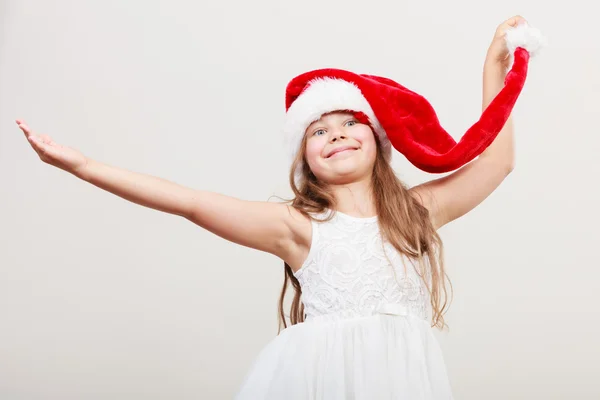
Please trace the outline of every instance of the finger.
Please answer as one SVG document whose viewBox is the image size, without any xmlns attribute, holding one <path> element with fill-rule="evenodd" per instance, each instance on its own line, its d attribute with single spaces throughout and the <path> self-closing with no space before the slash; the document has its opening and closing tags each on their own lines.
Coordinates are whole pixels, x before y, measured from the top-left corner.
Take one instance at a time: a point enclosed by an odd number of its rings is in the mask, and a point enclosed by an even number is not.
<svg viewBox="0 0 600 400">
<path fill-rule="evenodd" d="M 51 146 L 43 142 L 40 138 L 36 136 L 32 136 L 31 139 L 32 145 L 34 149 L 43 160 L 46 156 L 51 158 L 56 155 L 55 154 L 55 149 Z"/>
<path fill-rule="evenodd" d="M 28 137 L 31 135 L 32 135 L 31 129 L 24 123 L 20 123 L 22 124 L 19 124 L 19 128 L 22 130 L 26 137 Z"/>
<path fill-rule="evenodd" d="M 517 15 L 515 16 L 514 16 L 507 21 L 507 24 L 512 27 L 514 27 L 522 22 L 526 22 L 524 18 L 522 16 L 518 15 Z"/>
<path fill-rule="evenodd" d="M 42 140 L 38 137 L 38 136 L 32 135 L 28 137 L 29 142 L 30 142 L 36 151 L 40 149 L 44 144 Z"/>
<path fill-rule="evenodd" d="M 43 143 L 35 136 L 31 136 L 27 138 L 29 142 L 34 151 L 41 157 L 42 155 L 42 149 Z"/>
</svg>

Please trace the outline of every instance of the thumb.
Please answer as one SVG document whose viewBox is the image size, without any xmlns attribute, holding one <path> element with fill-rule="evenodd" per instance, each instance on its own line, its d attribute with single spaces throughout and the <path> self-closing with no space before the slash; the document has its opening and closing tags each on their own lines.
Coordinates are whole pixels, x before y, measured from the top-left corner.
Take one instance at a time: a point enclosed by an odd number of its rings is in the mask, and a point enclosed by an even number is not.
<svg viewBox="0 0 600 400">
<path fill-rule="evenodd" d="M 514 27 L 522 23 L 526 23 L 527 21 L 522 16 L 518 15 L 516 15 L 508 20 L 507 23 L 509 26 Z"/>
</svg>

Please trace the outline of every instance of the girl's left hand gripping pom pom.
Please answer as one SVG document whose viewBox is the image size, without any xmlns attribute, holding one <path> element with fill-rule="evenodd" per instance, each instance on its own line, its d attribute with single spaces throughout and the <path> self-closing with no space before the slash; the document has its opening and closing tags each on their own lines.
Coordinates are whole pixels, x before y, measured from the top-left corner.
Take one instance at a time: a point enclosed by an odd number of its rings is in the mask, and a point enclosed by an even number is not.
<svg viewBox="0 0 600 400">
<path fill-rule="evenodd" d="M 524 21 L 513 27 L 507 27 L 505 37 L 507 47 L 510 55 L 513 55 L 517 48 L 522 48 L 528 52 L 531 58 L 538 55 L 543 48 L 547 46 L 547 40 L 541 33 L 539 29 L 532 27 L 528 22 Z"/>
</svg>

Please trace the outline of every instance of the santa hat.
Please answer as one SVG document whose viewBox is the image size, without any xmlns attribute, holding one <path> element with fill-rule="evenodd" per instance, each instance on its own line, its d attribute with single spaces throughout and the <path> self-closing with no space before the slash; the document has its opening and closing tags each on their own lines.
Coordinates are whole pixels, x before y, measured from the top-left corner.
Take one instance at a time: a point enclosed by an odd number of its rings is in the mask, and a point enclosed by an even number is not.
<svg viewBox="0 0 600 400">
<path fill-rule="evenodd" d="M 370 125 L 379 139 L 386 159 L 390 161 L 392 147 L 402 154 L 416 167 L 429 173 L 440 173 L 452 171 L 468 163 L 484 151 L 494 140 L 506 122 L 524 85 L 527 74 L 529 60 L 546 42 L 537 30 L 526 24 L 522 24 L 507 31 L 505 38 L 511 57 L 508 72 L 502 89 L 483 112 L 479 120 L 467 130 L 457 143 L 442 127 L 433 108 L 425 98 L 390 79 L 372 75 L 359 74 L 337 69 L 321 69 L 303 73 L 290 81 L 286 90 L 286 116 L 284 126 L 284 133 L 293 157 L 297 154 L 307 127 L 326 113 L 344 110 L 366 115 Z"/>
</svg>

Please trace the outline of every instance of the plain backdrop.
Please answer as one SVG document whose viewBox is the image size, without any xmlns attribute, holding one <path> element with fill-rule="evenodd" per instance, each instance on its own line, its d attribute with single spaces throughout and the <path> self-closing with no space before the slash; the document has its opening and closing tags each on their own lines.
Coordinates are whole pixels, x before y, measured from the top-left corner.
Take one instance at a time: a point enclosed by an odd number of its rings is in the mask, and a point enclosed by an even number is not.
<svg viewBox="0 0 600 400">
<path fill-rule="evenodd" d="M 63 1 L 6 0 L 0 3 L 0 394 L 2 400 L 73 399 L 231 399 L 257 354 L 277 333 L 277 302 L 283 279 L 283 263 L 274 256 L 232 244 L 205 231 L 182 218 L 137 206 L 41 162 L 13 121 L 23 117 L 33 129 L 104 163 L 161 177 L 194 188 L 219 192 L 250 200 L 279 201 L 275 196 L 289 198 L 288 161 L 281 133 L 285 85 L 293 76 L 310 69 L 332 67 L 390 77 L 431 100 L 443 125 L 457 140 L 481 114 L 481 74 L 486 51 L 497 25 L 514 14 L 523 15 L 548 38 L 548 47 L 531 62 L 528 80 L 514 110 L 517 156 L 516 168 L 499 189 L 471 213 L 439 230 L 446 245 L 446 263 L 455 294 L 447 319 L 449 331 L 437 332 L 457 399 L 600 399 L 600 338 L 598 234 L 600 192 L 598 185 L 600 62 L 596 15 L 590 2 L 574 0 L 555 8 L 540 0 L 421 2 L 303 0 L 299 1 Z M 411 186 L 438 177 L 419 171 L 396 152 L 393 163 L 400 177 Z"/>
</svg>

